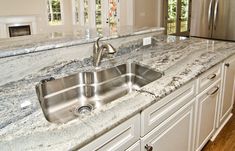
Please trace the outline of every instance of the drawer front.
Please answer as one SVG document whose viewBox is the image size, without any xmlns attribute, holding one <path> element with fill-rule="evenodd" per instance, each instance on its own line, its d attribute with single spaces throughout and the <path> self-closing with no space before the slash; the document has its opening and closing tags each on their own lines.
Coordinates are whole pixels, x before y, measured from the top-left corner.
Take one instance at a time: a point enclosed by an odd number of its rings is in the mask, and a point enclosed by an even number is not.
<svg viewBox="0 0 235 151">
<path fill-rule="evenodd" d="M 140 149 L 140 141 L 137 142 L 131 146 L 131 147 L 126 150 L 127 151 L 140 151 L 141 147 Z"/>
<path fill-rule="evenodd" d="M 157 102 L 143 111 L 141 114 L 141 136 L 143 137 L 145 135 L 161 123 L 178 110 L 195 97 L 196 82 L 194 81 L 193 81 L 179 89 L 180 90 L 177 90 L 168 96 Z"/>
<path fill-rule="evenodd" d="M 80 149 L 80 151 L 123 151 L 127 149 L 133 144 L 139 140 L 140 134 L 140 114 L 138 114 L 135 116 L 123 123 L 111 130 L 106 133 L 100 137 L 93 141 L 87 145 Z"/>
<path fill-rule="evenodd" d="M 221 75 L 221 65 L 218 65 L 214 67 L 205 73 L 200 76 L 199 75 L 198 81 L 197 94 L 198 94 L 203 91 L 216 81 L 219 79 L 220 79 Z"/>
</svg>

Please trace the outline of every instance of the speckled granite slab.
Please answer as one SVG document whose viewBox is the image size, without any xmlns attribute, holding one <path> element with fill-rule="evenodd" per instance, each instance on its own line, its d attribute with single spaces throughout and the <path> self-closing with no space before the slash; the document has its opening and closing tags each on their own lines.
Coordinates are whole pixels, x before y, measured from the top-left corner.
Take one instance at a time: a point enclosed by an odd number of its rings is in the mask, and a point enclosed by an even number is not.
<svg viewBox="0 0 235 151">
<path fill-rule="evenodd" d="M 0 86 L 0 108 L 1 120 L 7 121 L 7 114 L 13 114 L 14 110 L 8 113 L 8 110 L 20 105 L 20 101 L 31 100 L 34 108 L 32 113 L 21 111 L 24 113 L 28 113 L 28 115 L 10 122 L 12 124 L 4 125 L 0 130 L 0 148 L 3 150 L 66 150 L 78 148 L 88 143 L 132 116 L 154 103 L 181 86 L 189 82 L 207 70 L 235 53 L 235 43 L 223 42 L 192 38 L 189 39 L 180 37 L 159 35 L 152 38 L 153 44 L 147 47 L 143 47 L 138 39 L 133 44 L 119 45 L 119 52 L 111 59 L 107 59 L 102 62 L 101 68 L 106 68 L 126 62 L 135 62 L 149 67 L 155 70 L 165 73 L 163 77 L 141 88 L 154 94 L 154 95 L 147 93 L 133 92 L 108 104 L 99 110 L 94 110 L 90 115 L 82 116 L 70 122 L 63 124 L 54 124 L 46 121 L 41 110 L 33 88 L 36 82 L 43 77 L 51 76 L 60 77 L 80 71 L 96 70 L 90 64 L 89 59 L 85 61 L 73 60 L 64 62 L 60 64 L 55 62 L 55 65 L 44 68 L 38 72 L 33 72 L 29 75 L 11 82 L 8 82 Z M 9 101 L 11 103 L 5 103 Z"/>
</svg>

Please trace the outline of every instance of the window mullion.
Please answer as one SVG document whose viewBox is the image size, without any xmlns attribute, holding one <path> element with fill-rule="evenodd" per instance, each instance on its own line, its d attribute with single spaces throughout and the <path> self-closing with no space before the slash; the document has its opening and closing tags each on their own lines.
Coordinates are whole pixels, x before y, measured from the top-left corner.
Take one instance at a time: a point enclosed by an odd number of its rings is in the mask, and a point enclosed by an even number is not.
<svg viewBox="0 0 235 151">
<path fill-rule="evenodd" d="M 88 16 L 89 22 L 89 26 L 93 28 L 95 28 L 95 23 L 96 25 L 95 20 L 96 16 L 95 18 L 96 8 L 96 1 L 94 0 L 89 0 L 88 6 L 89 4 L 88 11 L 89 13 L 88 14 L 89 18 Z"/>
<path fill-rule="evenodd" d="M 51 0 L 49 0 L 49 4 L 50 10 L 51 21 L 54 21 L 54 17 L 53 13 L 52 4 Z"/>
<path fill-rule="evenodd" d="M 84 26 L 84 21 L 85 23 L 84 16 L 84 0 L 78 0 L 80 4 L 79 7 L 80 5 L 79 10 L 79 17 L 80 23 L 78 23 L 82 26 Z"/>
</svg>

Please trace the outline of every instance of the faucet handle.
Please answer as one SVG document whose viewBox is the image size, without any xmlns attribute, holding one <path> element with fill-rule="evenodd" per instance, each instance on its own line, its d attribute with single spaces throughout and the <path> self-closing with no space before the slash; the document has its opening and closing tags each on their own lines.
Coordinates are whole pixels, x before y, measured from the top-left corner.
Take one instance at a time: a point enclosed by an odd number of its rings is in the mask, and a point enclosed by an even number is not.
<svg viewBox="0 0 235 151">
<path fill-rule="evenodd" d="M 113 54 L 116 53 L 116 50 L 111 44 L 107 43 L 107 44 L 102 45 L 105 50 L 106 48 L 109 54 Z"/>
</svg>

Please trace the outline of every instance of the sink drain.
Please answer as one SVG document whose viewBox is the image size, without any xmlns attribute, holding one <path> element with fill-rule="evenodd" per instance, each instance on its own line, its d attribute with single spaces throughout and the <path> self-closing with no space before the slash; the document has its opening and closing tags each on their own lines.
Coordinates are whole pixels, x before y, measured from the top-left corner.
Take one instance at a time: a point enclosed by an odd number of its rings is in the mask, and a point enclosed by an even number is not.
<svg viewBox="0 0 235 151">
<path fill-rule="evenodd" d="M 91 112 L 93 108 L 92 106 L 88 104 L 89 105 L 80 106 L 75 108 L 74 110 L 74 114 L 78 116 L 78 115 L 82 115 L 87 114 Z"/>
</svg>

